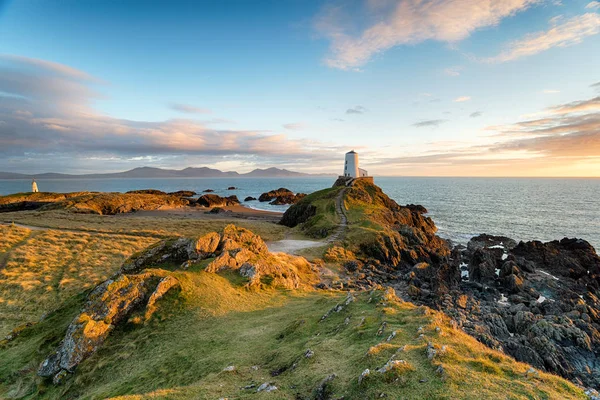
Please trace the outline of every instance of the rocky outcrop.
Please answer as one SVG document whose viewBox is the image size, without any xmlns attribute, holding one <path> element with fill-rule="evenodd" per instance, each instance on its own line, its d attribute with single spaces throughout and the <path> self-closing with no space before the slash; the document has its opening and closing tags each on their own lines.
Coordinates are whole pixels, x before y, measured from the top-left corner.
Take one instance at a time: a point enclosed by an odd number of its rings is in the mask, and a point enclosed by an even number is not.
<svg viewBox="0 0 600 400">
<path fill-rule="evenodd" d="M 199 197 L 196 203 L 197 206 L 208 207 L 212 208 L 213 207 L 219 207 L 236 205 L 240 203 L 238 199 L 235 195 L 227 197 L 222 197 L 217 195 L 211 194 L 207 194 Z"/>
<path fill-rule="evenodd" d="M 448 289 L 443 295 L 435 299 L 414 291 L 407 292 L 414 300 L 438 307 L 454 318 L 465 331 L 489 346 L 501 350 L 521 361 L 526 362 L 539 369 L 556 373 L 577 383 L 596 388 L 600 387 L 600 258 L 589 243 L 580 239 L 566 239 L 544 243 L 537 241 L 517 243 L 510 238 L 482 235 L 472 239 L 466 248 L 459 247 L 452 253 L 452 261 L 448 265 L 454 276 L 462 271 L 462 279 L 457 282 L 444 276 L 416 274 L 413 279 L 428 282 L 432 286 L 443 280 Z"/>
<path fill-rule="evenodd" d="M 172 192 L 168 193 L 169 195 L 181 197 L 191 197 L 196 195 L 197 193 L 193 191 L 181 190 L 180 191 Z"/>
<path fill-rule="evenodd" d="M 269 202 L 273 205 L 280 205 L 295 204 L 307 195 L 302 193 L 295 194 L 288 189 L 284 188 L 280 188 L 278 189 L 269 191 L 260 195 L 258 199 L 261 202 Z"/>
<path fill-rule="evenodd" d="M 254 197 L 250 196 L 246 197 L 244 200 L 245 202 L 252 201 L 258 200 Z"/>
<path fill-rule="evenodd" d="M 143 189 L 139 190 L 134 190 L 126 192 L 128 194 L 142 194 L 161 195 L 167 195 L 167 193 L 166 192 L 154 189 Z"/>
<path fill-rule="evenodd" d="M 223 270 L 235 270 L 242 276 L 248 279 L 247 287 L 256 288 L 264 286 L 282 287 L 289 289 L 294 289 L 302 287 L 310 287 L 318 283 L 319 279 L 312 265 L 305 258 L 279 253 L 275 254 L 270 252 L 262 239 L 249 230 L 231 225 L 227 225 L 219 237 L 218 245 L 214 246 L 217 241 L 217 236 L 213 233 L 199 239 L 198 243 L 210 244 L 208 249 L 201 251 L 202 254 L 214 253 L 215 259 L 205 268 L 205 272 L 217 273 Z"/>
<path fill-rule="evenodd" d="M 307 201 L 305 202 L 300 202 L 289 208 L 284 214 L 281 219 L 279 223 L 282 225 L 290 227 L 295 227 L 300 224 L 303 224 L 316 215 L 318 209 L 314 205 Z"/>
<path fill-rule="evenodd" d="M 121 274 L 100 284 L 91 292 L 81 313 L 70 324 L 63 340 L 56 351 L 40 364 L 37 374 L 43 377 L 54 377 L 54 382 L 59 382 L 64 378 L 65 372 L 72 373 L 81 362 L 96 352 L 116 326 L 126 320 L 135 310 L 140 309 L 144 310 L 143 314 L 145 319 L 149 319 L 156 309 L 156 302 L 168 292 L 180 284 L 173 276 L 165 276 L 155 273 L 146 272 L 141 274 L 133 275 L 127 275 Z"/>
<path fill-rule="evenodd" d="M 121 267 L 120 272 L 128 274 L 137 273 L 152 266 L 161 265 L 168 263 L 175 265 L 179 265 L 183 262 L 195 256 L 198 251 L 198 244 L 191 239 L 183 238 L 173 238 L 156 243 L 143 251 L 135 254 L 125 261 Z"/>
</svg>

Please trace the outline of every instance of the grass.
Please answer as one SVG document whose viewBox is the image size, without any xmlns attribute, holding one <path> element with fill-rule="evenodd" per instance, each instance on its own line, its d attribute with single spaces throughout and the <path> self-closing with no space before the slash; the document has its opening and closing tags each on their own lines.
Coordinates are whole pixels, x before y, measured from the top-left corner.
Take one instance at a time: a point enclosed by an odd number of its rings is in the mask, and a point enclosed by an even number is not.
<svg viewBox="0 0 600 400">
<path fill-rule="evenodd" d="M 289 228 L 269 222 L 234 219 L 230 218 L 203 220 L 170 215 L 162 217 L 152 216 L 106 215 L 79 214 L 58 210 L 52 211 L 24 211 L 0 214 L 0 221 L 19 223 L 25 225 L 57 229 L 74 230 L 89 232 L 146 236 L 163 238 L 173 236 L 193 236 L 215 231 L 219 231 L 228 224 L 233 223 L 239 226 L 251 229 L 266 240 L 281 240 Z"/>
<path fill-rule="evenodd" d="M 78 297 L 68 299 L 66 308 L 25 332 L 0 353 L 4 362 L 0 369 L 0 396 L 18 395 L 25 398 L 115 398 L 126 399 L 159 398 L 187 399 L 248 398 L 270 398 L 285 399 L 308 398 L 326 376 L 335 373 L 336 377 L 331 383 L 332 398 L 360 399 L 377 398 L 383 393 L 394 399 L 456 399 L 489 398 L 529 399 L 533 398 L 562 399 L 585 398 L 580 390 L 558 377 L 542 373 L 534 377 L 527 377 L 528 366 L 484 346 L 471 337 L 451 327 L 447 318 L 436 312 L 387 297 L 381 292 L 357 294 L 356 300 L 338 313 L 334 312 L 321 323 L 320 318 L 334 306 L 344 301 L 346 294 L 339 292 L 295 291 L 249 291 L 227 277 L 200 271 L 172 272 L 182 283 L 182 293 L 170 295 L 161 303 L 155 317 L 146 324 L 124 326 L 115 331 L 101 350 L 80 365 L 76 373 L 62 386 L 47 385 L 34 376 L 34 367 L 60 338 L 60 331 L 76 313 Z M 402 346 L 396 357 L 408 363 L 383 375 L 377 372 Z M 427 342 L 432 342 L 439 349 L 446 345 L 445 352 L 431 360 L 426 357 Z M 268 381 L 279 388 L 275 393 L 256 393 L 256 387 Z M 372 374 L 359 386 L 358 377 L 368 367 Z M 388 324 L 382 335 L 376 334 L 384 320 Z M 311 359 L 303 356 L 309 348 L 315 353 Z M 236 368 L 233 372 L 222 371 L 231 364 Z M 436 371 L 440 364 L 446 372 L 442 376 Z M 397 333 L 393 339 L 386 341 L 393 330 Z M 375 345 L 379 349 L 368 354 Z"/>
<path fill-rule="evenodd" d="M 14 230 L 18 233 L 9 235 L 14 239 L 7 241 L 13 245 L 5 251 L 3 267 L 0 271 L 0 335 L 5 335 L 16 326 L 24 323 L 37 321 L 43 314 L 61 305 L 64 300 L 86 289 L 94 286 L 116 272 L 124 260 L 132 254 L 157 241 L 153 237 L 98 234 L 49 230 L 32 232 L 27 229 L 2 226 L 2 230 Z"/>
<path fill-rule="evenodd" d="M 299 206 L 311 204 L 316 207 L 316 214 L 301 226 L 301 231 L 307 236 L 319 238 L 325 237 L 333 232 L 340 223 L 340 219 L 336 212 L 335 199 L 342 187 L 335 187 L 318 191 L 310 194 L 297 203 Z"/>
<path fill-rule="evenodd" d="M 206 260 L 185 271 L 159 270 L 161 275 L 171 274 L 181 282 L 181 289 L 171 292 L 157 304 L 157 311 L 148 322 L 128 322 L 116 328 L 96 354 L 80 364 L 76 372 L 61 385 L 57 386 L 36 376 L 38 365 L 63 339 L 67 326 L 79 312 L 91 287 L 114 272 L 127 256 L 155 242 L 158 237 L 183 234 L 198 235 L 217 228 L 222 221 L 179 220 L 174 218 L 112 217 L 43 213 L 19 213 L 22 223 L 61 227 L 78 231 L 32 231 L 16 227 L 1 227 L 5 239 L 6 268 L 0 272 L 0 333 L 6 333 L 10 325 L 38 319 L 47 310 L 47 316 L 35 325 L 23 328 L 15 340 L 0 342 L 0 398 L 32 398 L 205 399 L 309 399 L 326 376 L 336 374 L 329 386 L 330 398 L 373 399 L 385 394 L 389 399 L 585 399 L 583 392 L 562 378 L 544 373 L 528 374 L 529 366 L 488 348 L 452 325 L 446 316 L 425 307 L 418 307 L 381 291 L 355 293 L 355 301 L 320 322 L 323 315 L 345 300 L 347 294 L 339 291 L 252 289 L 245 288 L 246 280 L 231 271 L 215 274 L 205 272 Z M 259 222 L 241 221 L 256 232 L 265 231 L 268 238 L 282 237 L 287 228 Z M 377 372 L 392 357 L 406 361 L 384 374 Z M 256 392 L 257 387 L 266 381 L 279 388 L 273 393 Z M 427 357 L 427 343 L 432 343 L 438 353 L 432 360 Z M 358 378 L 367 367 L 372 373 L 359 385 Z M 303 356 L 309 348 L 315 354 L 310 359 Z M 325 196 L 321 205 L 326 207 L 332 197 Z M 231 364 L 236 368 L 233 372 L 222 371 Z"/>
</svg>

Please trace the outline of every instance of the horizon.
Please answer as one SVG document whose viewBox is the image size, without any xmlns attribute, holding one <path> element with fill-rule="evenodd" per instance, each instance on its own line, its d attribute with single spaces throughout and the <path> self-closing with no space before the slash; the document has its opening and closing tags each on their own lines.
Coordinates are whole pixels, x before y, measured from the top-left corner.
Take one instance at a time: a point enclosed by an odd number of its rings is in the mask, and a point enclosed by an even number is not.
<svg viewBox="0 0 600 400">
<path fill-rule="evenodd" d="M 85 174 L 121 172 L 144 166 L 164 169 L 209 168 L 242 173 L 271 167 L 312 174 L 342 172 L 344 152 L 354 148 L 359 154 L 361 165 L 376 177 L 600 178 L 600 2 L 589 0 L 499 0 L 492 3 L 486 0 L 321 0 L 251 3 L 242 1 L 210 2 L 88 2 L 0 1 L 0 90 L 0 171 L 31 175 L 44 173 Z"/>
</svg>

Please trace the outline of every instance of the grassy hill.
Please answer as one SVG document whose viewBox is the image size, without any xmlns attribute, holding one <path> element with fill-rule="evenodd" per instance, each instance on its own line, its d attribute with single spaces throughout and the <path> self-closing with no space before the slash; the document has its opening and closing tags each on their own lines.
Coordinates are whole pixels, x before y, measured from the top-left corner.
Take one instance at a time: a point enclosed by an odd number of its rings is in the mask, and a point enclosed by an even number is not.
<svg viewBox="0 0 600 400">
<path fill-rule="evenodd" d="M 483 345 L 453 326 L 443 314 L 399 300 L 391 291 L 379 290 L 348 293 L 334 290 L 250 288 L 239 274 L 230 270 L 214 273 L 203 271 L 212 258 L 184 270 L 173 270 L 172 266 L 156 264 L 154 271 L 163 276 L 173 276 L 181 283 L 180 289 L 168 293 L 158 304 L 156 313 L 145 323 L 133 317 L 115 329 L 100 349 L 57 385 L 36 375 L 37 367 L 64 337 L 65 330 L 84 304 L 92 279 L 74 281 L 69 291 L 56 288 L 50 312 L 40 322 L 20 329 L 0 346 L 0 398 L 106 398 L 241 399 L 245 398 L 298 399 L 359 399 L 387 397 L 396 399 L 467 399 L 471 398 L 552 399 L 586 398 L 581 390 L 561 378 L 537 371 Z M 56 268 L 69 265 L 72 272 L 86 264 L 85 260 L 101 258 L 115 242 L 115 235 L 84 233 L 80 239 L 97 252 L 88 254 L 77 263 L 71 263 L 81 253 L 69 237 L 60 247 L 70 248 L 74 255 L 54 258 L 52 264 Z M 32 232 L 14 227 L 2 227 L 10 238 L 3 250 L 10 258 L 24 246 L 29 246 L 27 253 L 41 253 L 53 236 L 62 234 L 51 231 Z M 34 307 L 41 307 L 43 292 L 0 280 L 4 288 L 11 287 L 24 305 L 30 300 Z M 124 252 L 94 265 L 94 273 L 115 271 Z M 36 269 L 30 264 L 22 269 L 30 278 L 45 281 L 49 268 Z M 270 392 L 258 390 L 264 383 L 278 388 Z M 389 371 L 378 373 L 390 360 L 395 361 Z M 359 384 L 359 378 L 367 368 L 370 372 Z M 145 247 L 144 236 L 134 247 Z"/>
</svg>

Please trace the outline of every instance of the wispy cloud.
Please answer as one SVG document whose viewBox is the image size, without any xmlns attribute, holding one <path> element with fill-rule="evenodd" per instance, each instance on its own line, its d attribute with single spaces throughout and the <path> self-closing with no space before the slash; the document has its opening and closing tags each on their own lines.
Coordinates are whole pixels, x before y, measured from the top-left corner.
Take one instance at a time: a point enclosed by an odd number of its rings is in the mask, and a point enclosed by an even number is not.
<svg viewBox="0 0 600 400">
<path fill-rule="evenodd" d="M 600 91 L 600 82 L 598 82 L 589 86 L 593 88 L 594 88 L 599 91 Z"/>
<path fill-rule="evenodd" d="M 455 66 L 453 67 L 449 67 L 445 69 L 444 70 L 444 74 L 447 76 L 455 77 L 460 76 L 462 71 L 464 68 L 461 66 Z"/>
<path fill-rule="evenodd" d="M 193 114 L 208 114 L 212 112 L 208 109 L 202 108 L 186 104 L 176 103 L 171 103 L 170 106 L 171 109 L 182 113 Z"/>
<path fill-rule="evenodd" d="M 454 99 L 453 101 L 456 102 L 464 102 L 472 100 L 470 96 L 461 96 L 459 97 Z"/>
<path fill-rule="evenodd" d="M 291 130 L 301 130 L 305 128 L 305 124 L 303 123 L 289 123 L 282 125 L 284 129 Z"/>
<path fill-rule="evenodd" d="M 364 107 L 359 105 L 354 107 L 353 107 L 346 110 L 346 114 L 362 114 L 366 112 L 368 110 Z"/>
<path fill-rule="evenodd" d="M 29 158 L 52 160 L 63 159 L 65 166 L 80 163 L 95 164 L 97 168 L 108 169 L 105 160 L 120 160 L 124 164 L 149 157 L 156 159 L 173 158 L 175 163 L 201 155 L 203 160 L 235 156 L 238 160 L 269 161 L 270 165 L 292 159 L 310 159 L 313 164 L 326 159 L 337 159 L 342 149 L 312 141 L 291 139 L 285 135 L 259 130 L 241 130 L 215 129 L 206 123 L 189 119 L 173 119 L 162 121 L 139 121 L 115 118 L 99 113 L 90 105 L 96 94 L 89 86 L 97 81 L 85 73 L 71 68 L 39 60 L 0 56 L 0 94 L 10 94 L 0 96 L 0 120 L 4 122 L 0 128 L 0 171 L 10 165 L 9 169 L 32 167 Z M 322 149 L 314 155 L 314 147 Z"/>
<path fill-rule="evenodd" d="M 358 11 L 361 15 L 361 22 L 367 19 L 366 26 L 355 30 L 346 14 L 350 8 L 357 8 L 355 3 L 347 3 L 345 7 L 329 5 L 324 8 L 316 20 L 316 29 L 331 41 L 330 53 L 324 61 L 330 67 L 350 70 L 359 68 L 375 56 L 397 46 L 419 43 L 428 40 L 434 40 L 452 43 L 465 39 L 478 29 L 496 25 L 503 19 L 522 11 L 543 0 L 431 0 L 427 1 L 417 0 L 400 0 L 395 2 L 389 1 L 367 1 L 362 3 L 362 10 L 358 6 Z"/>
<path fill-rule="evenodd" d="M 577 101 L 554 107 L 549 108 L 548 111 L 554 114 L 566 114 L 586 112 L 595 111 L 600 111 L 600 96 L 594 98 L 586 100 L 581 101 Z"/>
<path fill-rule="evenodd" d="M 600 2 L 598 1 L 593 1 L 589 3 L 588 3 L 585 8 L 588 9 L 597 10 L 595 9 L 600 9 Z"/>
<path fill-rule="evenodd" d="M 514 41 L 506 46 L 505 50 L 496 56 L 480 60 L 491 63 L 496 63 L 512 61 L 522 57 L 534 55 L 556 47 L 568 47 L 582 42 L 584 38 L 600 33 L 600 15 L 595 13 L 588 13 L 578 16 L 576 16 L 560 24 L 558 19 L 550 22 L 554 24 L 549 30 L 537 32 L 527 35 L 522 39 Z"/>
<path fill-rule="evenodd" d="M 422 121 L 412 124 L 412 126 L 417 127 L 437 127 L 443 123 L 448 121 L 444 119 L 435 119 L 433 120 L 426 120 Z"/>
<path fill-rule="evenodd" d="M 470 118 L 475 118 L 479 117 L 483 115 L 483 112 L 479 111 L 475 111 L 477 112 L 474 112 L 470 114 Z"/>
</svg>

